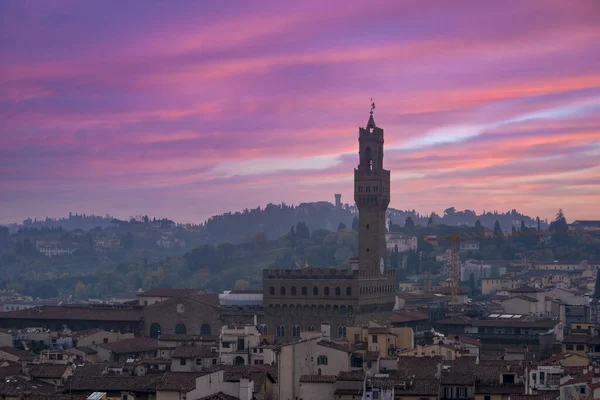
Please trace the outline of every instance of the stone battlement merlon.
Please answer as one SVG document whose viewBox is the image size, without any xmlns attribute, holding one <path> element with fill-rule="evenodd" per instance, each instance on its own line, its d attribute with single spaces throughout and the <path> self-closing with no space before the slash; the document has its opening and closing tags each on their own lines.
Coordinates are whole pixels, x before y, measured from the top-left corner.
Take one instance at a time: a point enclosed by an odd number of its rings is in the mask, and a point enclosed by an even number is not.
<svg viewBox="0 0 600 400">
<path fill-rule="evenodd" d="M 263 279 L 352 279 L 358 276 L 358 271 L 337 269 L 333 268 L 306 268 L 302 269 L 263 269 Z"/>
</svg>

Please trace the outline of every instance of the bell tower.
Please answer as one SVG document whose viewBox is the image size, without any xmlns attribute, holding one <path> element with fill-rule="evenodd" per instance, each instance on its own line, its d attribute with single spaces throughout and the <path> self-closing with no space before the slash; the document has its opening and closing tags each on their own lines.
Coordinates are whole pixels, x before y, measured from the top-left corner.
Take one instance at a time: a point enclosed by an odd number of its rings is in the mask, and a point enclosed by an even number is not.
<svg viewBox="0 0 600 400">
<path fill-rule="evenodd" d="M 383 168 L 383 148 L 384 142 L 383 129 L 375 125 L 373 114 L 376 105 L 372 102 L 369 120 L 365 128 L 359 128 L 359 165 L 354 171 L 354 199 L 359 212 L 359 270 L 368 271 L 369 275 L 383 275 L 383 261 L 386 251 L 386 222 L 385 218 L 390 199 L 390 171 Z"/>
</svg>

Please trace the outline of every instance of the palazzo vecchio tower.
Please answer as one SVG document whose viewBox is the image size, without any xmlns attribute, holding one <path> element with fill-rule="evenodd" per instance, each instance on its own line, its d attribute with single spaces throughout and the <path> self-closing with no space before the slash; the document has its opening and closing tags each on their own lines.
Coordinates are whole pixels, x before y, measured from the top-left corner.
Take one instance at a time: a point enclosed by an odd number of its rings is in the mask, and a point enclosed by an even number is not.
<svg viewBox="0 0 600 400">
<path fill-rule="evenodd" d="M 354 199 L 359 212 L 359 256 L 350 260 L 351 269 L 320 268 L 286 269 L 263 269 L 263 302 L 265 317 L 260 329 L 265 333 L 274 334 L 279 343 L 299 339 L 300 331 L 316 331 L 322 323 L 330 323 L 332 338 L 345 338 L 346 327 L 363 325 L 372 320 L 385 324 L 394 307 L 396 288 L 396 270 L 385 269 L 386 241 L 386 211 L 390 201 L 390 171 L 383 168 L 384 144 L 384 130 L 375 124 L 372 105 L 367 127 L 359 128 L 358 136 L 359 150 L 359 164 L 354 170 Z"/>
</svg>

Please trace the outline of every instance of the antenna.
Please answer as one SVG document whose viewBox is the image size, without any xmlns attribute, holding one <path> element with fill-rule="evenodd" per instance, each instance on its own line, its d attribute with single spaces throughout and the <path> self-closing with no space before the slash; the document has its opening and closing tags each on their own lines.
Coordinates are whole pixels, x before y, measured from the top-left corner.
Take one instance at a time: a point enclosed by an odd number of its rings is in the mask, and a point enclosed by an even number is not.
<svg viewBox="0 0 600 400">
<path fill-rule="evenodd" d="M 375 103 L 373 102 L 373 98 L 369 99 L 371 100 L 371 107 L 370 114 L 373 114 L 373 112 L 375 108 Z"/>
</svg>

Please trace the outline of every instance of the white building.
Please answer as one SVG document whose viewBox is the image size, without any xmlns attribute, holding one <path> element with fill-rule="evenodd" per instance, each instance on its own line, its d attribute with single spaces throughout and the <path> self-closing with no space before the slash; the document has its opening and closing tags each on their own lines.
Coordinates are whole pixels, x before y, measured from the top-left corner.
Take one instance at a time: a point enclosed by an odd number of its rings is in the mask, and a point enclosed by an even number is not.
<svg viewBox="0 0 600 400">
<path fill-rule="evenodd" d="M 416 236 L 409 237 L 401 233 L 393 232 L 386 232 L 386 245 L 388 250 L 393 250 L 397 247 L 400 253 L 412 251 L 417 251 L 418 245 L 418 240 Z"/>
<path fill-rule="evenodd" d="M 274 347 L 261 340 L 261 334 L 256 326 L 248 325 L 243 327 L 229 326 L 223 326 L 221 330 L 219 344 L 219 358 L 221 364 L 232 365 L 245 365 L 249 364 L 253 365 L 272 364 L 276 361 L 275 351 Z"/>
</svg>

